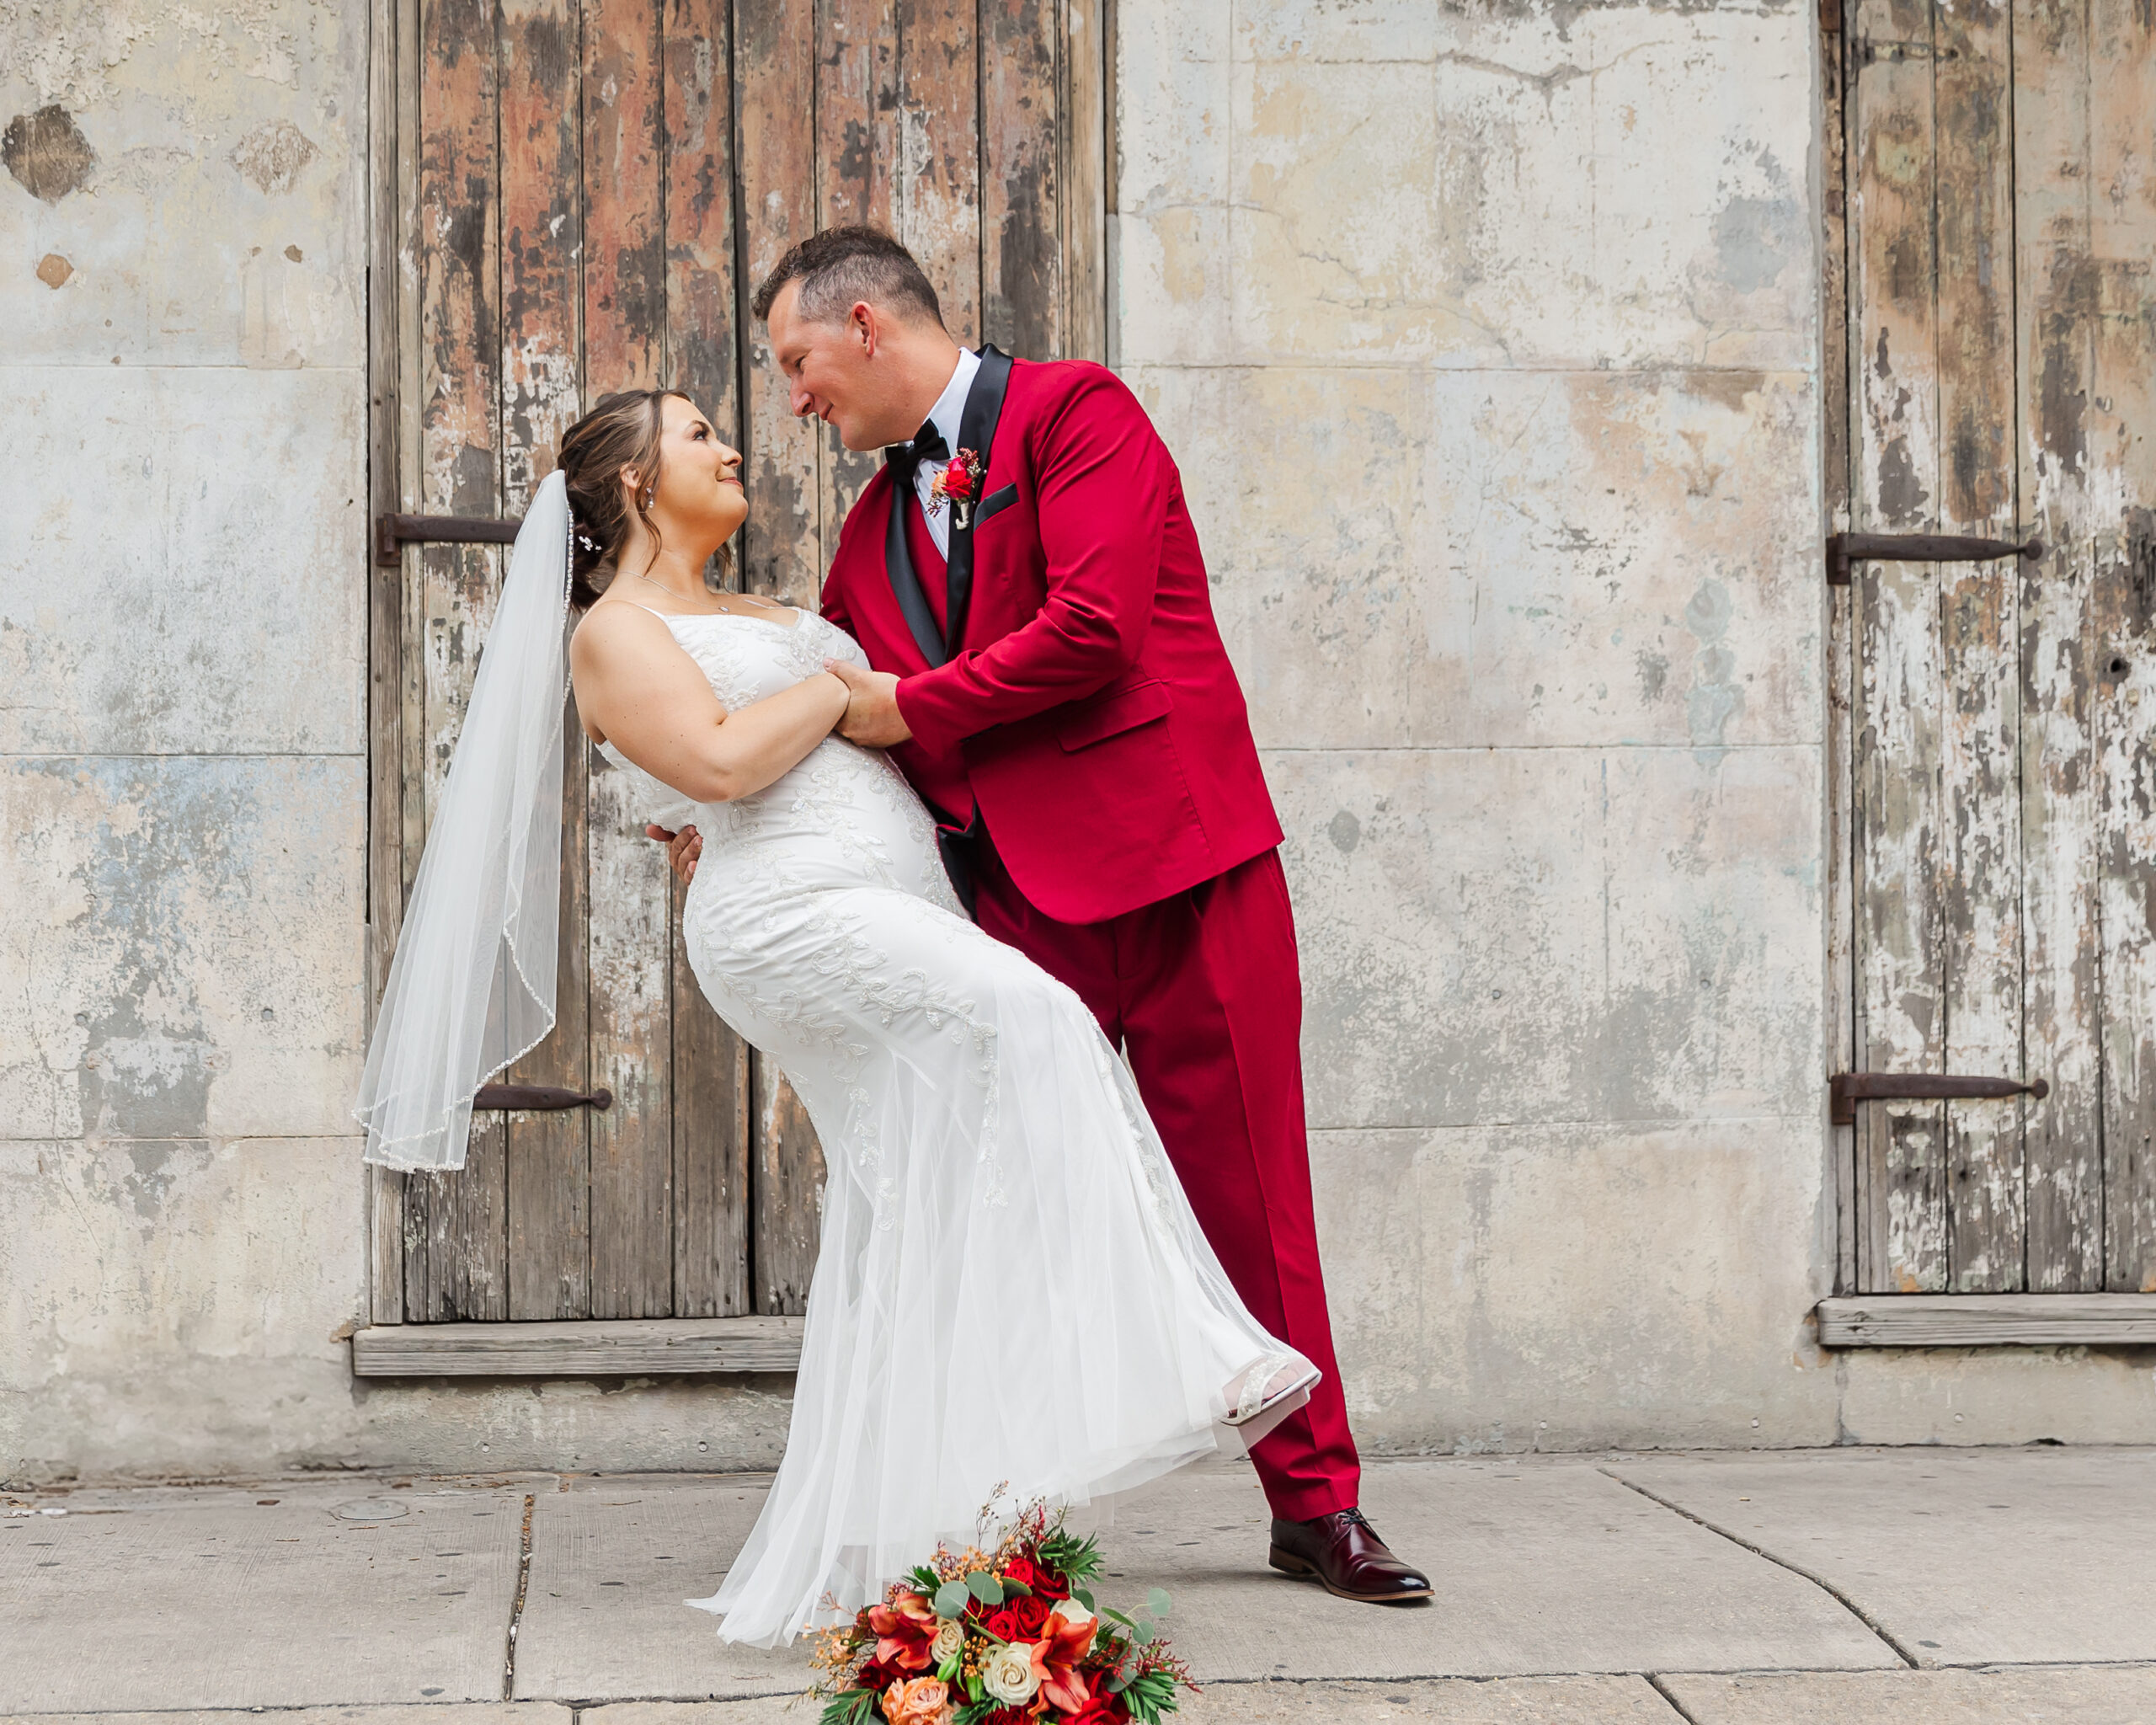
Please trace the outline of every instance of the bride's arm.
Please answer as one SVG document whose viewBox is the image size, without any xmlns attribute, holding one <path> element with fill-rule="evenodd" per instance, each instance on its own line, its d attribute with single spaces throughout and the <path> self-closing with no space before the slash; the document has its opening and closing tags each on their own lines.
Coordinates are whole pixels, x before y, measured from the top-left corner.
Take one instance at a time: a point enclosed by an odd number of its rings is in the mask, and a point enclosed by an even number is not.
<svg viewBox="0 0 2156 1725">
<path fill-rule="evenodd" d="M 796 765 L 829 734 L 846 707 L 847 688 L 837 677 L 825 672 L 730 714 L 723 708 L 704 676 L 658 617 L 633 607 L 616 606 L 596 609 L 584 618 L 571 641 L 570 661 L 579 711 L 584 721 L 646 772 L 698 804 L 727 802 L 764 788 Z"/>
</svg>

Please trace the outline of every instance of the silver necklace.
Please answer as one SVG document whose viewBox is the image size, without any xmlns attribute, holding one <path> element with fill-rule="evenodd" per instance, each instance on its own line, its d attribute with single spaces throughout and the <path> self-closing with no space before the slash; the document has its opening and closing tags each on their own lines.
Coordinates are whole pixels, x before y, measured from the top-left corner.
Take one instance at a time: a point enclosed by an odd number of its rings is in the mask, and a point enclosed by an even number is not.
<svg viewBox="0 0 2156 1725">
<path fill-rule="evenodd" d="M 762 610 L 792 609 L 758 595 L 746 593 L 729 593 L 723 595 L 727 599 L 742 601 Z M 637 578 L 679 601 L 681 596 L 639 571 L 632 572 Z M 719 614 L 725 614 L 733 611 L 732 606 L 723 605 L 718 607 Z"/>
</svg>

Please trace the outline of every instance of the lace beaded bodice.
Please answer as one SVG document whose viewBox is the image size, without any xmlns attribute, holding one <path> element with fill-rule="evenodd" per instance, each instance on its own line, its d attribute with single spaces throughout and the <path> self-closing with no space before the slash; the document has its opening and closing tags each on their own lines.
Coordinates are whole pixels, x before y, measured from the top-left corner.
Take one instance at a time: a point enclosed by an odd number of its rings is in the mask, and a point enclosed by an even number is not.
<svg viewBox="0 0 2156 1725">
<path fill-rule="evenodd" d="M 782 867 L 796 884 L 828 886 L 850 884 L 896 888 L 954 911 L 958 909 L 937 853 L 932 820 L 898 769 L 882 751 L 863 749 L 834 734 L 769 788 L 729 803 L 698 805 L 632 764 L 610 742 L 600 751 L 615 769 L 630 777 L 629 804 L 640 816 L 671 830 L 693 823 L 704 838 L 704 855 L 691 895 L 709 878 L 744 885 L 744 871 L 767 873 Z M 705 675 L 723 707 L 734 712 L 820 673 L 830 660 L 867 668 L 867 658 L 851 637 L 819 617 L 803 611 L 795 624 L 740 613 L 673 615 L 655 612 Z"/>
</svg>

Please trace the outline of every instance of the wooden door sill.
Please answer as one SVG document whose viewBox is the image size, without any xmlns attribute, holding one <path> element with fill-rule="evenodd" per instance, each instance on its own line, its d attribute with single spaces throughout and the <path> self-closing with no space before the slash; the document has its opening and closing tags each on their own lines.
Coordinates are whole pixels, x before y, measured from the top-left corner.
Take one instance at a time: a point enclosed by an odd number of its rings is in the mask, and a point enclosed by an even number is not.
<svg viewBox="0 0 2156 1725">
<path fill-rule="evenodd" d="M 462 1376 L 574 1378 L 794 1371 L 798 1365 L 804 1320 L 800 1316 L 542 1322 L 452 1322 L 367 1326 L 351 1337 L 354 1375 L 364 1378 Z"/>
<path fill-rule="evenodd" d="M 1830 1348 L 1897 1347 L 1961 1347 L 2056 1345 L 2156 1346 L 2156 1294 L 1972 1294 L 1836 1296 L 1821 1301 L 1817 1308 L 1821 1346 Z"/>
</svg>

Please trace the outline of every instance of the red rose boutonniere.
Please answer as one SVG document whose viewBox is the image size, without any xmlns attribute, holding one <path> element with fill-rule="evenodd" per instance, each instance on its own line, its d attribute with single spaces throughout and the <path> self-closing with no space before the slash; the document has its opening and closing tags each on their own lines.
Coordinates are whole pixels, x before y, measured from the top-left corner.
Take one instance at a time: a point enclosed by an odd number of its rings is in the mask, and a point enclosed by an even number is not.
<svg viewBox="0 0 2156 1725">
<path fill-rule="evenodd" d="M 962 531 L 968 527 L 980 475 L 981 462 L 976 452 L 961 447 L 953 453 L 948 464 L 931 481 L 929 507 L 932 514 L 947 500 L 953 505 L 955 526 Z"/>
</svg>

